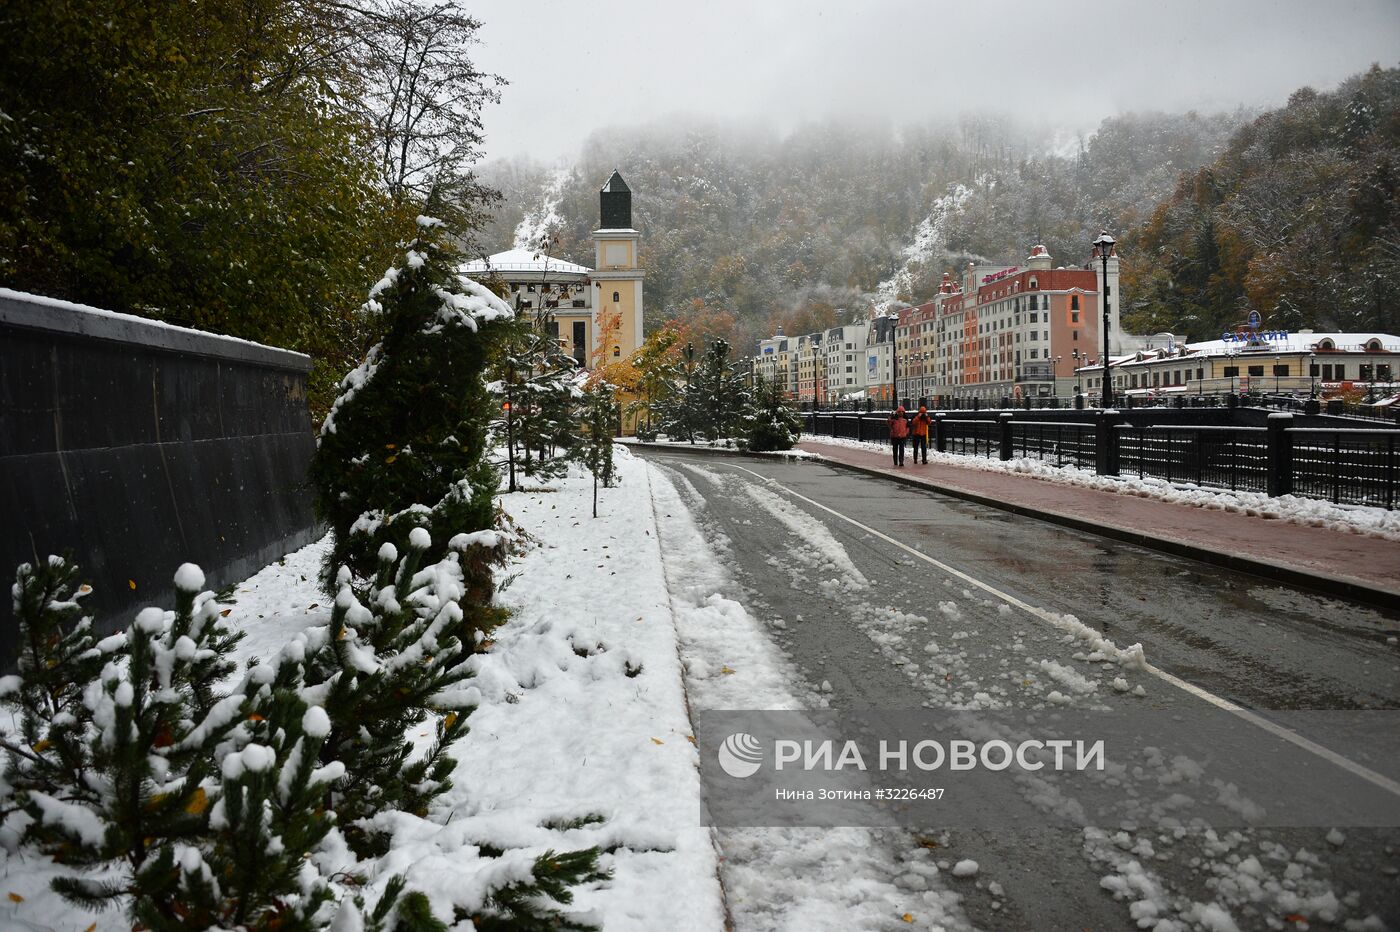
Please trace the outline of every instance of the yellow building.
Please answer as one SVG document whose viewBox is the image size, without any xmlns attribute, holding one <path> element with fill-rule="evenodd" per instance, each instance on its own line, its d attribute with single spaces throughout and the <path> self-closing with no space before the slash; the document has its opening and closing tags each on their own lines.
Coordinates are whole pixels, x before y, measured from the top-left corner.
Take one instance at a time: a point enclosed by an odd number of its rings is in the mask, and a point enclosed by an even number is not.
<svg viewBox="0 0 1400 932">
<path fill-rule="evenodd" d="M 627 358 L 643 341 L 644 312 L 643 293 L 644 273 L 640 266 L 639 232 L 631 226 L 631 191 L 616 170 L 600 191 L 600 225 L 593 233 L 596 265 L 594 269 L 525 248 L 516 248 L 462 265 L 461 273 L 484 282 L 504 282 L 518 312 L 552 313 L 560 345 L 584 367 L 591 368 L 598 359 L 604 364 Z"/>
<path fill-rule="evenodd" d="M 631 191 L 619 173 L 615 170 L 600 192 L 600 227 L 592 233 L 595 244 L 595 268 L 592 274 L 599 339 L 605 341 L 605 361 L 610 362 L 625 359 L 642 344 L 644 319 L 643 286 L 644 273 L 640 266 L 639 245 L 640 233 L 632 227 Z"/>
</svg>

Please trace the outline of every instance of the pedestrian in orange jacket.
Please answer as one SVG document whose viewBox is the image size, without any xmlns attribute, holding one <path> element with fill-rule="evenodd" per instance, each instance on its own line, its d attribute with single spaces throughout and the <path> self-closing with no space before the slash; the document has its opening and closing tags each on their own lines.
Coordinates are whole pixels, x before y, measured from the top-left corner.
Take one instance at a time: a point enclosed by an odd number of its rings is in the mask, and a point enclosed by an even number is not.
<svg viewBox="0 0 1400 932">
<path fill-rule="evenodd" d="M 911 430 L 912 434 L 912 450 L 915 463 L 919 463 L 921 450 L 923 464 L 927 464 L 929 431 L 932 420 L 925 405 L 920 405 L 918 413 L 912 420 Z"/>
</svg>

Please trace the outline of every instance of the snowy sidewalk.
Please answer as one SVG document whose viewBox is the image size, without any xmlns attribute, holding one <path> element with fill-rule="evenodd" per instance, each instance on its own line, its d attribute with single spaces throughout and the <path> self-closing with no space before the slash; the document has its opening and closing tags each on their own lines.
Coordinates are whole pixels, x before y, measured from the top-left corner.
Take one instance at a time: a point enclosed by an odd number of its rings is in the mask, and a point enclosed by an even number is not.
<svg viewBox="0 0 1400 932">
<path fill-rule="evenodd" d="M 512 613 L 474 663 L 481 702 L 469 720 L 470 732 L 450 752 L 457 761 L 452 787 L 423 818 L 401 812 L 384 818 L 393 835 L 391 850 L 379 861 L 355 863 L 349 851 L 327 852 L 337 869 L 366 873 L 368 887 L 355 889 L 374 903 L 390 876 L 405 874 L 410 888 L 426 892 L 439 919 L 480 911 L 483 884 L 519 868 L 546 850 L 567 851 L 599 846 L 610 880 L 577 888 L 567 916 L 608 930 L 723 929 L 725 913 L 712 832 L 701 824 L 698 761 L 684 695 L 677 633 L 663 566 L 646 463 L 617 451 L 618 487 L 599 490 L 599 518 L 591 518 L 592 480 L 578 469 L 544 487 L 536 480 L 499 500 L 528 542 L 498 577 L 505 585 L 499 599 Z M 304 628 L 328 622 L 330 605 L 316 583 L 329 538 L 293 552 L 237 586 L 228 618 L 246 634 L 237 659 L 272 656 Z M 45 857 L 0 854 L 9 902 L 0 909 L 0 927 L 62 932 L 109 927 L 114 916 L 96 916 L 60 900 L 47 886 L 55 870 Z M 432 726 L 425 722 L 412 737 L 421 744 L 431 739 Z"/>
<path fill-rule="evenodd" d="M 1400 544 L 1392 535 L 1400 523 L 1400 515 L 1369 509 L 1343 510 L 1329 504 L 1298 499 L 1253 501 L 1264 496 L 1171 487 L 1165 483 L 1118 480 L 1033 463 L 1004 464 L 930 453 L 930 463 L 894 468 L 885 445 L 832 442 L 805 436 L 798 447 L 833 462 L 1047 520 L 1246 571 L 1393 605 L 1400 604 Z M 1362 517 L 1345 530 L 1340 520 Z"/>
</svg>

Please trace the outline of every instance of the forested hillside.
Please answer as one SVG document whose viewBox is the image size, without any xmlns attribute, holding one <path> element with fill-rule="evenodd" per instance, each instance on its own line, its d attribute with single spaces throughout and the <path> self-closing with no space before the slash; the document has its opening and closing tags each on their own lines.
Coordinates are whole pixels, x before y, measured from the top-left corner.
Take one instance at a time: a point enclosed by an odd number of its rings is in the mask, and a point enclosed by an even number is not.
<svg viewBox="0 0 1400 932">
<path fill-rule="evenodd" d="M 1400 70 L 1375 67 L 1324 94 L 1307 87 L 1294 92 L 1286 107 L 1265 114 L 1239 130 L 1216 161 L 1186 177 L 1141 227 L 1126 236 L 1124 292 L 1131 311 L 1130 321 L 1144 331 L 1168 329 L 1198 337 L 1212 337 L 1256 308 L 1273 328 L 1400 331 Z"/>
<path fill-rule="evenodd" d="M 944 271 L 975 259 L 1017 262 L 1035 242 L 1045 242 L 1060 264 L 1082 262 L 1100 226 L 1118 230 L 1143 218 L 1175 187 L 1179 175 L 1211 161 L 1248 114 L 1207 115 L 1128 114 L 1105 121 L 1088 139 L 1055 139 L 1049 132 L 993 116 L 966 117 L 956 123 L 899 129 L 827 124 L 806 127 L 788 136 L 711 125 L 653 126 L 599 132 L 588 140 L 577 163 L 567 170 L 548 170 L 522 161 L 485 165 L 481 177 L 505 194 L 504 207 L 482 241 L 501 249 L 511 244 L 519 226 L 554 237 L 553 253 L 591 264 L 590 232 L 596 221 L 598 186 L 616 166 L 634 190 L 634 221 L 643 232 L 649 320 L 704 317 L 706 329 L 724 331 L 731 312 L 736 321 L 725 337 L 742 347 L 781 324 L 791 333 L 831 324 L 841 309 L 863 313 L 873 302 L 927 300 Z"/>
<path fill-rule="evenodd" d="M 820 124 L 785 137 L 712 125 L 652 126 L 595 133 L 572 168 L 550 171 L 523 162 L 487 165 L 482 176 L 505 193 L 505 206 L 483 240 L 500 248 L 510 244 L 518 226 L 555 237 L 554 252 L 590 264 L 597 186 L 617 166 L 634 188 L 635 221 L 644 234 L 649 320 L 699 317 L 740 347 L 784 324 L 789 333 L 831 324 L 845 310 L 863 312 L 873 303 L 927 300 L 944 272 L 972 259 L 1016 263 L 1033 243 L 1045 242 L 1057 264 L 1082 264 L 1096 231 L 1105 226 L 1121 240 L 1129 327 L 1142 332 L 1171 331 L 1198 339 L 1212 337 L 1256 308 L 1278 328 L 1400 329 L 1400 70 L 1375 68 L 1324 94 L 1304 87 L 1282 109 L 1259 114 L 1128 114 L 1106 120 L 1086 139 L 1062 139 L 1005 118 L 983 116 L 898 130 Z"/>
</svg>

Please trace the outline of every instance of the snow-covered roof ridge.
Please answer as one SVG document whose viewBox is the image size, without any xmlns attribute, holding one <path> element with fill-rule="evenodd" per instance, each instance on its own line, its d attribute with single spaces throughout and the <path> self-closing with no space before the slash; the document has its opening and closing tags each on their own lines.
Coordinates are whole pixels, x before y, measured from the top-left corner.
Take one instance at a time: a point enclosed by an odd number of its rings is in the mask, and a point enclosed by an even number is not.
<svg viewBox="0 0 1400 932">
<path fill-rule="evenodd" d="M 1265 340 L 1252 349 L 1236 341 L 1215 340 L 1187 343 L 1188 349 L 1193 352 L 1223 352 L 1227 349 L 1246 352 L 1266 353 L 1270 351 L 1287 352 L 1307 351 L 1325 340 L 1331 341 L 1337 349 L 1361 347 L 1371 340 L 1378 339 L 1386 350 L 1400 348 L 1400 336 L 1377 331 L 1365 332 L 1318 332 L 1287 332 L 1286 339 Z"/>
<path fill-rule="evenodd" d="M 562 274 L 587 275 L 593 272 L 590 268 L 528 248 L 514 248 L 488 256 L 485 260 L 479 259 L 466 262 L 459 267 L 460 272 L 467 275 L 483 274 L 493 272 L 504 274 L 515 272 L 550 272 Z"/>
</svg>

